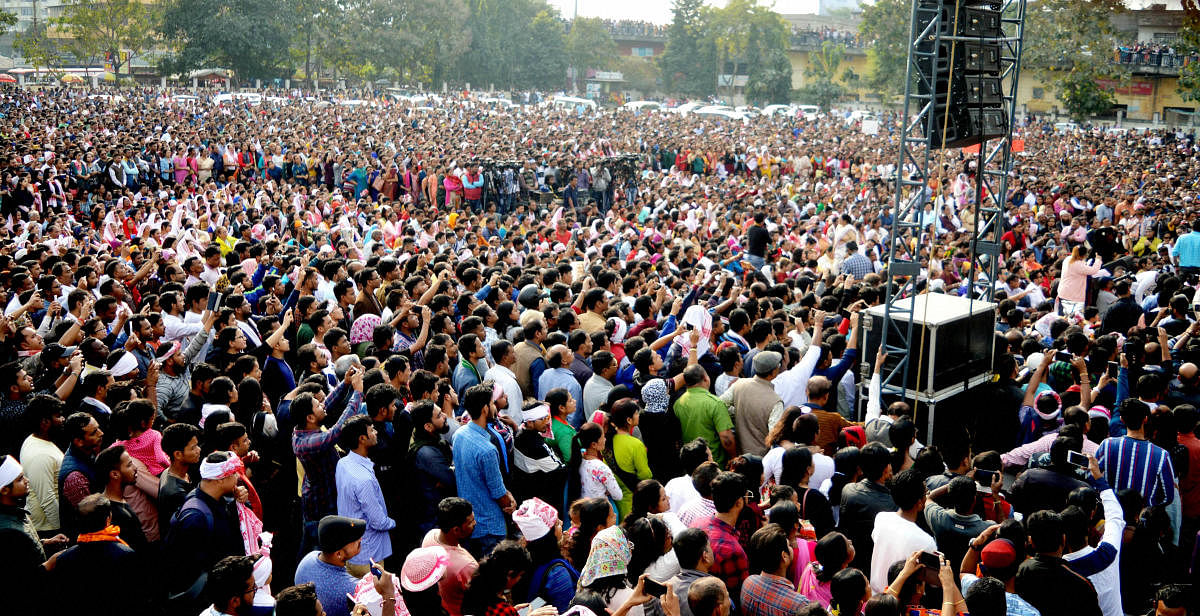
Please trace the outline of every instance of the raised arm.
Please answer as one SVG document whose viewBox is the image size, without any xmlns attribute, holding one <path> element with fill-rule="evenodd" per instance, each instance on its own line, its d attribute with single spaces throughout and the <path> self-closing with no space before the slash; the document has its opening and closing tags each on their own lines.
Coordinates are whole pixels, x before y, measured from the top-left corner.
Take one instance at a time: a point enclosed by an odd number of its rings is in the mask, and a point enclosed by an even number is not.
<svg viewBox="0 0 1200 616">
<path fill-rule="evenodd" d="M 1044 353 L 1043 360 L 1036 370 L 1028 383 L 1022 403 L 1023 406 L 1034 406 L 1036 399 L 1038 387 L 1050 365 L 1054 360 L 1054 353 L 1049 350 Z"/>
<path fill-rule="evenodd" d="M 875 359 L 874 370 L 868 386 L 868 397 L 866 415 L 866 422 L 879 418 L 882 412 L 881 401 L 882 396 L 881 391 L 881 370 L 883 365 L 887 358 L 887 353 L 881 347 Z"/>
</svg>

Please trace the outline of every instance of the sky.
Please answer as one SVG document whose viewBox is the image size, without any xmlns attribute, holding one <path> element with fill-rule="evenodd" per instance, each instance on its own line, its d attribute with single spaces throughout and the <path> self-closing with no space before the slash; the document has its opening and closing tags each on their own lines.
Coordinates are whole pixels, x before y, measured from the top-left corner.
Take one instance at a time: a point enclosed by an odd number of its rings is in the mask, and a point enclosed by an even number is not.
<svg viewBox="0 0 1200 616">
<path fill-rule="evenodd" d="M 670 22 L 672 1 L 668 0 L 549 0 L 550 4 L 559 8 L 560 14 L 569 19 L 573 16 L 576 4 L 578 4 L 579 15 L 585 17 L 599 17 L 607 19 L 627 19 L 665 24 Z M 785 14 L 816 13 L 819 0 L 775 0 L 775 11 Z M 724 6 L 725 0 L 706 0 L 707 5 Z"/>
</svg>

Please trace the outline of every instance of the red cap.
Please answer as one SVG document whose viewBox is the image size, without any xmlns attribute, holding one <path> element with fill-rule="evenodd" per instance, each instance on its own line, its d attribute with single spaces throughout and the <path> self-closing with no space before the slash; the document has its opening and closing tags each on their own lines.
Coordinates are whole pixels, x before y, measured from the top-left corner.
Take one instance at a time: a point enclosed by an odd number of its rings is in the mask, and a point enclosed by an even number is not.
<svg viewBox="0 0 1200 616">
<path fill-rule="evenodd" d="M 997 539 L 988 543 L 983 549 L 981 553 L 981 561 L 984 566 L 991 569 L 1001 569 L 1009 567 L 1013 564 L 1017 557 L 1017 552 L 1012 542 L 1006 539 Z"/>
</svg>

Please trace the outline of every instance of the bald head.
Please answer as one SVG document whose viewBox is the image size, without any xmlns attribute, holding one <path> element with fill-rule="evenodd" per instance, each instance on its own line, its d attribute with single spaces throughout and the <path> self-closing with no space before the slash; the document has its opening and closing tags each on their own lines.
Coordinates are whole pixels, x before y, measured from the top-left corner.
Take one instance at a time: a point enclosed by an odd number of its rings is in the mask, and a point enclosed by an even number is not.
<svg viewBox="0 0 1200 616">
<path fill-rule="evenodd" d="M 809 381 L 807 387 L 807 396 L 810 402 L 822 404 L 826 401 L 832 390 L 832 383 L 827 377 L 821 376 L 814 376 Z"/>
<path fill-rule="evenodd" d="M 1185 381 L 1189 384 L 1195 384 L 1196 378 L 1200 368 L 1195 363 L 1187 362 L 1181 365 L 1178 371 L 1179 376 L 1181 380 Z"/>
<path fill-rule="evenodd" d="M 551 347 L 547 352 L 546 362 L 548 367 L 552 369 L 569 366 L 573 360 L 573 355 L 567 346 L 559 344 Z"/>
<path fill-rule="evenodd" d="M 693 614 L 697 616 L 727 616 L 729 612 L 729 595 L 724 583 L 718 577 L 706 576 L 697 580 L 690 585 L 687 596 L 688 606 Z"/>
</svg>

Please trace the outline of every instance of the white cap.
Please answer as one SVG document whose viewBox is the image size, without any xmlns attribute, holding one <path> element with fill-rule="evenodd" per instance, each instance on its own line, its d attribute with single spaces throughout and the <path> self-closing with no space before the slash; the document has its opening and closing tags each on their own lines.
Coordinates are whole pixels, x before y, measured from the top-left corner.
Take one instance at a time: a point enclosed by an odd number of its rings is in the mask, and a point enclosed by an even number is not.
<svg viewBox="0 0 1200 616">
<path fill-rule="evenodd" d="M 11 484 L 22 474 L 23 470 L 18 461 L 12 455 L 7 455 L 0 467 L 0 488 L 6 487 Z"/>
</svg>

